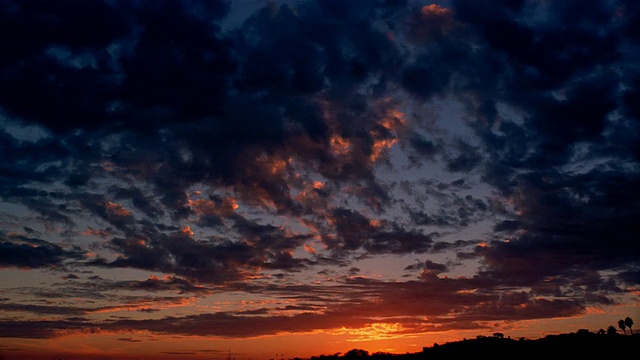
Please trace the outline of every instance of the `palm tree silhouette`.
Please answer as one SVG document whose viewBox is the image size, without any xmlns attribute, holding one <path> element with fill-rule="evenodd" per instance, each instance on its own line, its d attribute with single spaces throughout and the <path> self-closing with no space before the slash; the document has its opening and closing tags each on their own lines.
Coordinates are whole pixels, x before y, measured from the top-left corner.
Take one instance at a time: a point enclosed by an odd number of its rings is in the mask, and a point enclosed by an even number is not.
<svg viewBox="0 0 640 360">
<path fill-rule="evenodd" d="M 619 328 L 623 330 L 623 331 L 626 336 L 626 328 L 625 321 L 621 319 L 618 322 L 618 324 Z"/>
<path fill-rule="evenodd" d="M 634 324 L 633 320 L 629 317 L 626 317 L 624 321 L 624 323 L 630 330 L 632 336 L 633 334 L 632 326 L 634 325 Z"/>
</svg>

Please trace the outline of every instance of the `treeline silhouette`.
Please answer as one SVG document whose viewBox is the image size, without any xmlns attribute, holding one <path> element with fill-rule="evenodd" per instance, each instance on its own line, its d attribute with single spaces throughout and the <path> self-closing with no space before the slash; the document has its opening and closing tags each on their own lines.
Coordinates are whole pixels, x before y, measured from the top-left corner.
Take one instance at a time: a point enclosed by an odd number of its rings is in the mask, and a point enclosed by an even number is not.
<svg viewBox="0 0 640 360">
<path fill-rule="evenodd" d="M 533 359 L 552 356 L 560 356 L 570 358 L 591 358 L 600 356 L 610 358 L 636 358 L 640 352 L 640 334 L 619 334 L 614 327 L 610 326 L 608 331 L 601 329 L 595 333 L 585 329 L 581 329 L 574 333 L 550 335 L 537 339 L 528 339 L 524 338 L 514 339 L 505 336 L 501 333 L 495 333 L 491 336 L 479 336 L 474 339 L 468 339 L 425 347 L 421 352 L 400 354 L 377 352 L 371 354 L 367 351 L 362 349 L 353 349 L 341 354 L 312 356 L 309 360 L 441 360 L 445 360 L 470 358 L 483 359 L 509 359 L 522 358 Z"/>
</svg>

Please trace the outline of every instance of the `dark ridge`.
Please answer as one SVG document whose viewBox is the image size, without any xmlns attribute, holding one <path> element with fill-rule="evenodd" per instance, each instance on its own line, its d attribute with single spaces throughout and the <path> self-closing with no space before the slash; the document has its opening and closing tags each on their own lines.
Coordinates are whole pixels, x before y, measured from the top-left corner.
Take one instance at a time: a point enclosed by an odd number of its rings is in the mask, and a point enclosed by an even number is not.
<svg viewBox="0 0 640 360">
<path fill-rule="evenodd" d="M 620 355 L 633 357 L 640 352 L 640 334 L 629 335 L 594 333 L 583 329 L 575 333 L 551 335 L 538 339 L 516 339 L 506 338 L 499 334 L 489 337 L 479 336 L 475 339 L 468 339 L 442 344 L 435 344 L 430 347 L 424 347 L 422 352 L 401 354 L 396 354 L 379 352 L 370 354 L 365 350 L 359 349 L 353 349 L 341 355 L 340 354 L 313 356 L 310 360 L 356 360 L 360 359 L 383 360 L 443 360 L 473 358 L 480 359 L 513 359 L 517 358 L 538 359 L 553 356 L 568 356 L 573 359 L 587 359 L 596 356 L 619 357 Z"/>
</svg>

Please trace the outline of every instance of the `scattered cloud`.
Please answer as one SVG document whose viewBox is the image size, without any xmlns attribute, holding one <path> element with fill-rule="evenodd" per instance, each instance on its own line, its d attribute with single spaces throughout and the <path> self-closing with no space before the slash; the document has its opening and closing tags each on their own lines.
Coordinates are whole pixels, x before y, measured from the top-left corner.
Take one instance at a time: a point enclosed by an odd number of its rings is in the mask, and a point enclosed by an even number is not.
<svg viewBox="0 0 640 360">
<path fill-rule="evenodd" d="M 366 328 L 402 334 L 484 328 L 491 322 L 571 317 L 585 314 L 588 308 L 618 304 L 637 294 L 639 267 L 637 245 L 640 190 L 640 98 L 637 25 L 640 8 L 633 2 L 605 1 L 587 6 L 573 2 L 482 2 L 462 0 L 433 4 L 404 1 L 331 1 L 267 2 L 231 27 L 232 5 L 225 1 L 130 2 L 117 0 L 84 2 L 7 1 L 0 13 L 3 53 L 0 70 L 0 251 L 0 269 L 43 274 L 39 284 L 20 285 L 23 273 L 10 281 L 0 307 L 13 316 L 0 321 L 1 337 L 47 339 L 77 332 L 122 334 L 139 330 L 160 334 L 237 338 L 338 329 Z M 260 303 L 242 308 L 233 302 L 210 304 L 216 296 L 240 296 Z M 105 313 L 133 312 L 126 318 L 105 318 Z M 137 338 L 118 334 L 120 342 L 139 342 Z M 193 306 L 181 313 L 173 307 Z"/>
</svg>

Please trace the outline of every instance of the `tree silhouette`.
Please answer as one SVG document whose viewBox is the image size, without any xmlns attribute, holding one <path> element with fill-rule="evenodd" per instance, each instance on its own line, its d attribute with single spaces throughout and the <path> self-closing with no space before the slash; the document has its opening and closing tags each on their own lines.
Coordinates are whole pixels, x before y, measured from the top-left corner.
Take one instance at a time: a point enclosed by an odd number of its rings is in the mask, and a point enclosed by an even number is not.
<svg viewBox="0 0 640 360">
<path fill-rule="evenodd" d="M 353 349 L 346 352 L 343 357 L 349 359 L 354 359 L 370 357 L 368 351 L 361 349 Z"/>
<path fill-rule="evenodd" d="M 610 325 L 607 330 L 607 334 L 610 335 L 617 335 L 617 329 L 612 325 Z"/>
<path fill-rule="evenodd" d="M 577 334 L 577 335 L 586 336 L 587 336 L 592 333 L 587 329 L 578 329 Z"/>
<path fill-rule="evenodd" d="M 632 327 L 634 324 L 633 320 L 629 317 L 626 317 L 624 320 L 625 325 L 630 329 L 631 336 L 632 334 L 633 336 L 633 332 Z"/>
<path fill-rule="evenodd" d="M 623 331 L 626 336 L 626 328 L 625 321 L 621 319 L 618 322 L 618 327 L 623 330 Z"/>
</svg>

